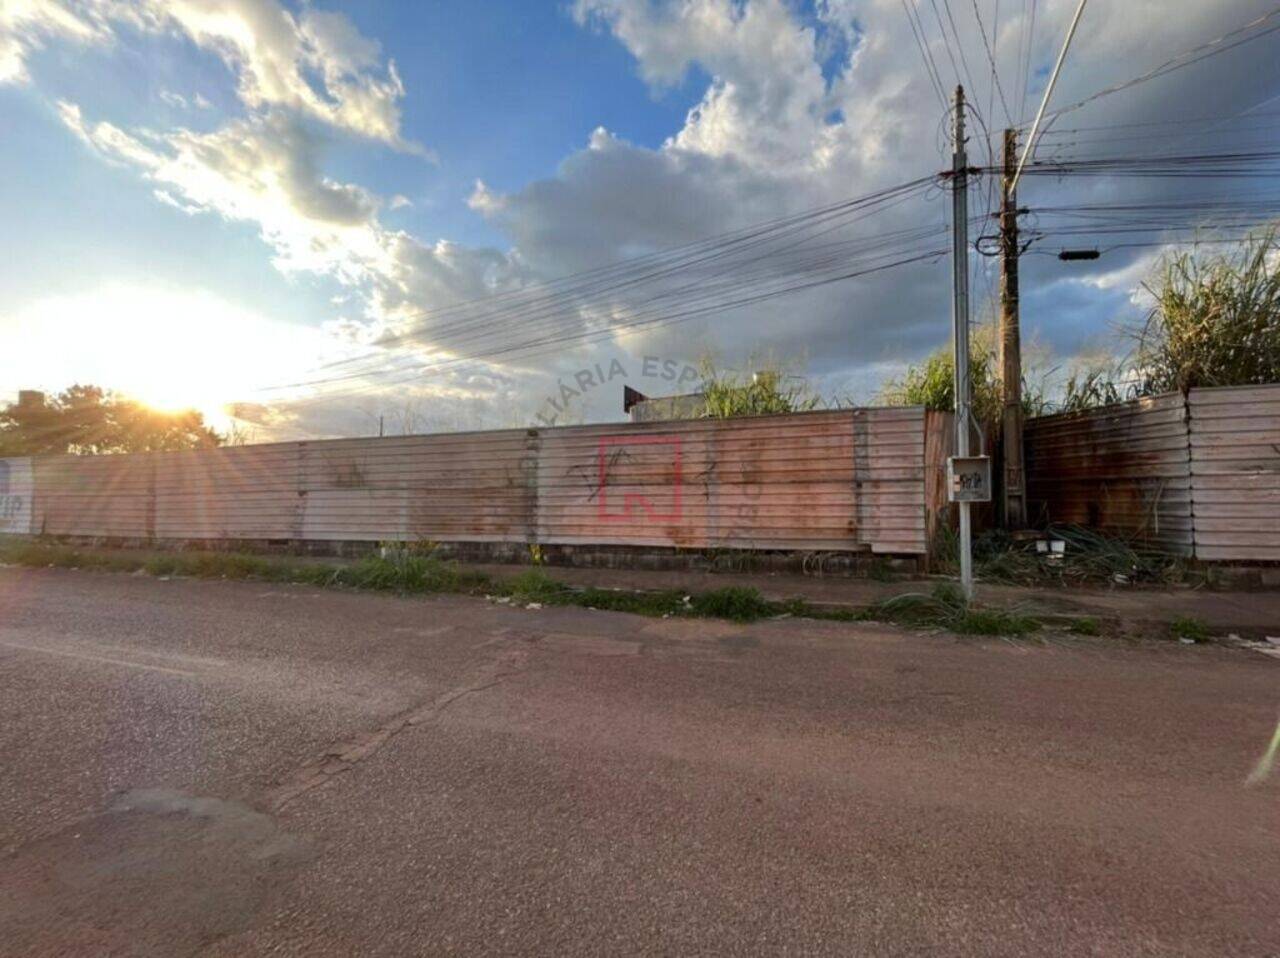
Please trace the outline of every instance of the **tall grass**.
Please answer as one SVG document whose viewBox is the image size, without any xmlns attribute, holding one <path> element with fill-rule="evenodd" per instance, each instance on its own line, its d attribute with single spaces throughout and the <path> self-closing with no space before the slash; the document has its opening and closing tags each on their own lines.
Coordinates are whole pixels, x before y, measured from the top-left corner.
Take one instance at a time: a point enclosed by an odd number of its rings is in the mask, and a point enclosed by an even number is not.
<svg viewBox="0 0 1280 958">
<path fill-rule="evenodd" d="M 1143 285 L 1156 303 L 1137 335 L 1136 363 L 1143 393 L 1149 394 L 1202 387 L 1250 385 L 1280 382 L 1280 243 L 1274 228 L 1223 254 L 1195 250 L 1167 255 L 1154 279 Z"/>
</svg>

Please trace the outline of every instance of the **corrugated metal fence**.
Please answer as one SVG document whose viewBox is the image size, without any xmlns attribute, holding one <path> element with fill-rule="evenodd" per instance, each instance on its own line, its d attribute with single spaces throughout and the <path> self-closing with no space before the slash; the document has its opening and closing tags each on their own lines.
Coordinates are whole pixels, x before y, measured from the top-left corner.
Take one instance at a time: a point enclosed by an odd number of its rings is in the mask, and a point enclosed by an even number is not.
<svg viewBox="0 0 1280 958">
<path fill-rule="evenodd" d="M 1189 445 L 1195 532 L 1196 557 L 1207 560 L 1280 560 L 1280 385 L 1192 390 L 1188 398 Z"/>
<path fill-rule="evenodd" d="M 444 542 L 510 542 L 878 552 L 909 555 L 926 553 L 924 410 L 905 408 L 848 410 L 726 420 L 699 420 L 268 444 L 174 453 L 39 458 L 33 462 L 31 533 L 128 539 L 369 541 L 429 539 Z"/>
<path fill-rule="evenodd" d="M 1028 420 L 1026 432 L 1028 490 L 1033 516 L 1060 523 L 1076 523 L 1155 544 L 1172 551 L 1210 561 L 1280 560 L 1280 385 L 1256 387 L 1197 389 L 1127 402 L 1081 413 L 1055 415 Z"/>
</svg>

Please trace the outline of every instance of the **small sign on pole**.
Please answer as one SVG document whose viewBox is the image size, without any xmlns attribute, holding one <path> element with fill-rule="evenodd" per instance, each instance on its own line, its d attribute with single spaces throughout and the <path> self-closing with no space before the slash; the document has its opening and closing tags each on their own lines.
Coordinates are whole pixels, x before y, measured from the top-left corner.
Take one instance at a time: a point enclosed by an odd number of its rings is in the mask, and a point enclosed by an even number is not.
<svg viewBox="0 0 1280 958">
<path fill-rule="evenodd" d="M 991 459 L 987 456 L 972 456 L 968 457 L 949 457 L 948 462 L 948 478 L 949 498 L 950 502 L 990 502 L 992 497 Z"/>
</svg>

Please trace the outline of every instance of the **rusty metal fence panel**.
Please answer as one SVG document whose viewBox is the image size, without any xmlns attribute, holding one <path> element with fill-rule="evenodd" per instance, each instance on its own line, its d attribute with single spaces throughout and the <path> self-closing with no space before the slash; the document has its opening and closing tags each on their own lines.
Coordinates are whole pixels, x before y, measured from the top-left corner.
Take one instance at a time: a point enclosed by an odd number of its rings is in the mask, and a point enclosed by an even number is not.
<svg viewBox="0 0 1280 958">
<path fill-rule="evenodd" d="M 32 528 L 38 533 L 92 537 L 128 538 L 150 538 L 154 514 L 152 456 L 139 455 L 34 457 L 33 462 L 34 490 Z"/>
<path fill-rule="evenodd" d="M 843 410 L 786 417 L 758 417 L 728 420 L 690 420 L 547 430 L 543 435 L 538 474 L 538 541 L 550 544 L 631 544 L 709 548 L 853 550 L 866 545 L 857 528 L 855 506 L 853 412 Z"/>
<path fill-rule="evenodd" d="M 1193 516 L 1185 405 L 1180 393 L 1136 400 L 1086 412 L 1061 414 L 1029 419 L 1025 429 L 1028 493 L 1031 517 L 1062 524 L 1078 524 L 1127 538 L 1146 541 L 1176 553 L 1190 555 L 1194 552 Z"/>
<path fill-rule="evenodd" d="M 926 552 L 924 414 L 922 409 L 860 409 L 724 420 L 700 420 L 269 444 L 187 452 L 38 459 L 35 468 L 35 530 L 49 534 L 139 539 L 418 540 L 843 551 L 919 554 Z"/>
<path fill-rule="evenodd" d="M 286 539 L 298 537 L 298 500 L 296 480 L 300 443 L 237 446 L 208 450 L 149 454 L 154 469 L 155 511 L 154 533 L 145 538 L 208 540 L 213 539 Z M 126 455 L 105 458 L 133 458 Z"/>
<path fill-rule="evenodd" d="M 1280 384 L 1257 387 L 1192 389 L 1188 396 L 1192 486 L 1195 518 L 1195 555 L 1202 560 L 1280 561 Z"/>
<path fill-rule="evenodd" d="M 536 432 L 519 430 L 311 442 L 302 444 L 298 482 L 299 498 L 303 500 L 301 538 L 315 540 L 425 540 L 486 542 L 526 540 L 531 532 L 533 458 L 536 453 Z"/>
<path fill-rule="evenodd" d="M 853 410 L 854 458 L 855 531 L 858 541 L 877 553 L 900 554 L 925 554 L 928 546 L 926 443 L 925 438 L 925 411 L 922 406 L 901 408 L 866 408 Z"/>
</svg>

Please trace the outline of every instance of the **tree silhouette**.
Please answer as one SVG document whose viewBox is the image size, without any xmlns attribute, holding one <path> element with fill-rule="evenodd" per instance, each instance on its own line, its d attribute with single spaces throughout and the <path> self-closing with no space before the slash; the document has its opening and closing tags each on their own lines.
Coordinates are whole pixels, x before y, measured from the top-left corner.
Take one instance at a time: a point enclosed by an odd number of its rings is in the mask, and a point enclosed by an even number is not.
<svg viewBox="0 0 1280 958">
<path fill-rule="evenodd" d="M 40 394 L 25 394 L 25 400 L 0 409 L 0 456 L 77 453 L 84 454 L 179 450 L 216 447 L 224 442 L 224 437 L 205 424 L 201 413 L 195 410 L 161 411 L 93 385 L 75 384 L 50 399 Z"/>
</svg>

